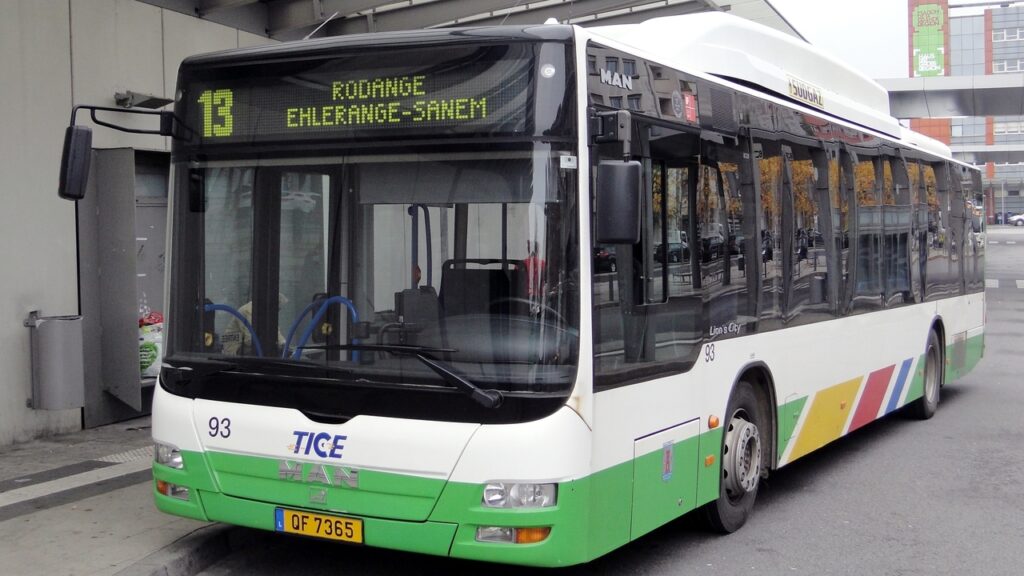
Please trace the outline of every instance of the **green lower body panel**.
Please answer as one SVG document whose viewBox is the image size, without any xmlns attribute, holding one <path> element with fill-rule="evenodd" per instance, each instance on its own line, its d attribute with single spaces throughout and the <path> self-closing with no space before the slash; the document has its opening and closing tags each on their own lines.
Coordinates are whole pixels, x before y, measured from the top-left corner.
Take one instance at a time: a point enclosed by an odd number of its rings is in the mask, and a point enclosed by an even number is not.
<svg viewBox="0 0 1024 576">
<path fill-rule="evenodd" d="M 505 563 L 542 566 L 562 566 L 584 562 L 628 542 L 630 510 L 628 496 L 632 479 L 632 462 L 579 480 L 560 483 L 556 506 L 540 509 L 494 509 L 481 506 L 483 485 L 446 482 L 428 507 L 429 517 L 422 521 L 409 521 L 408 516 L 421 514 L 423 495 L 434 481 L 417 477 L 360 471 L 358 488 L 314 483 L 309 475 L 318 469 L 292 468 L 301 472 L 297 479 L 282 479 L 279 461 L 267 458 L 213 453 L 183 452 L 184 470 L 154 464 L 154 497 L 157 508 L 166 513 L 207 521 L 215 521 L 269 531 L 275 530 L 275 511 L 279 507 L 362 519 L 365 545 L 421 553 Z M 477 527 L 551 527 L 550 533 L 544 541 L 532 544 L 477 542 Z M 190 489 L 186 500 L 167 496 L 157 492 L 157 480 Z M 383 503 L 370 513 L 364 508 L 369 497 L 379 497 Z M 316 492 L 323 503 L 298 502 L 299 496 Z M 240 495 L 225 494 L 221 485 L 222 474 L 230 487 Z M 596 514 L 602 519 L 600 530 L 592 529 L 591 517 Z M 364 506 L 360 513 L 354 513 L 348 503 Z M 595 485 L 605 497 L 591 498 Z M 395 498 L 384 498 L 383 494 L 395 494 Z M 622 527 L 619 532 L 606 526 Z M 243 469 L 252 477 L 243 477 Z"/>
<path fill-rule="evenodd" d="M 635 536 L 644 533 L 718 497 L 722 432 L 718 429 L 674 443 L 671 478 L 665 479 L 662 449 L 584 477 L 559 483 L 556 506 L 539 509 L 499 509 L 482 507 L 483 485 L 452 482 L 444 483 L 424 520 L 408 520 L 409 516 L 422 514 L 422 499 L 436 481 L 394 474 L 359 472 L 358 487 L 314 483 L 319 469 L 283 468 L 276 459 L 213 453 L 183 452 L 184 469 L 174 469 L 154 463 L 154 497 L 157 508 L 169 514 L 272 531 L 275 527 L 275 510 L 280 507 L 362 519 L 365 545 L 493 562 L 539 566 L 565 566 L 587 562 L 629 542 Z M 539 543 L 521 544 L 476 541 L 479 527 L 550 528 L 548 537 Z M 186 499 L 166 496 L 157 491 L 158 480 L 189 489 Z M 371 492 L 387 501 L 377 509 L 355 513 L 345 502 L 365 506 Z M 238 494 L 227 493 L 220 479 L 222 472 L 217 463 L 226 465 L 225 478 Z M 635 522 L 644 529 L 631 536 L 631 525 Z M 407 496 L 394 498 L 382 498 L 384 493 Z M 243 478 L 242 471 L 262 477 Z M 291 471 L 297 478 L 282 478 Z M 410 502 L 408 510 L 398 509 Z"/>
<path fill-rule="evenodd" d="M 980 335 L 958 341 L 947 347 L 946 352 L 946 365 L 945 382 L 951 382 L 957 380 L 971 371 L 980 361 L 984 353 L 984 333 Z"/>
<path fill-rule="evenodd" d="M 721 454 L 724 432 L 724 428 L 721 426 L 700 435 L 698 462 L 696 506 L 701 506 L 717 499 L 720 494 L 721 474 Z"/>
<path fill-rule="evenodd" d="M 976 336 L 960 340 L 946 346 L 945 353 L 944 382 L 949 383 L 960 379 L 972 370 L 979 362 L 984 354 L 984 333 Z M 924 389 L 924 373 L 925 357 L 923 354 L 919 360 L 904 403 L 908 404 L 922 397 Z"/>
</svg>

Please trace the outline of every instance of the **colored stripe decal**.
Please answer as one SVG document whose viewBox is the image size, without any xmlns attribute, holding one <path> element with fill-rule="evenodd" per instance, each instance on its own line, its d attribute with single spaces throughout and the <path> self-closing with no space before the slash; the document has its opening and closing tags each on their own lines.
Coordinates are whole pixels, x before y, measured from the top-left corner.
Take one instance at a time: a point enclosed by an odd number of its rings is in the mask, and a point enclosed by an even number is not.
<svg viewBox="0 0 1024 576">
<path fill-rule="evenodd" d="M 875 420 L 877 417 L 893 373 L 895 369 L 894 365 L 873 372 L 869 375 L 865 389 L 861 397 L 848 431 L 853 431 Z"/>
<path fill-rule="evenodd" d="M 888 403 L 886 410 L 886 414 L 893 412 L 898 407 L 903 388 L 907 380 L 913 361 L 913 357 L 904 361 L 902 365 L 893 391 Z"/>
<path fill-rule="evenodd" d="M 789 460 L 790 462 L 840 437 L 844 429 L 863 378 L 859 377 L 820 391 L 815 396 L 792 450 Z"/>
<path fill-rule="evenodd" d="M 779 407 L 778 422 L 778 438 L 777 455 L 780 460 L 785 453 L 788 445 L 793 436 L 795 429 L 808 398 L 803 397 Z"/>
</svg>

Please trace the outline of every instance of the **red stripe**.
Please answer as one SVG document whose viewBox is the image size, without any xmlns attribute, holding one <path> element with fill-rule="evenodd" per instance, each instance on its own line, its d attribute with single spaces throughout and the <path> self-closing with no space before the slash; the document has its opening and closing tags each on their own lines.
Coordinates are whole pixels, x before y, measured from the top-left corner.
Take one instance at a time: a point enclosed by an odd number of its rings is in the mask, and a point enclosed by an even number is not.
<svg viewBox="0 0 1024 576">
<path fill-rule="evenodd" d="M 876 419 L 895 368 L 894 365 L 872 373 L 869 377 L 864 391 L 852 420 L 849 431 L 855 430 Z"/>
</svg>

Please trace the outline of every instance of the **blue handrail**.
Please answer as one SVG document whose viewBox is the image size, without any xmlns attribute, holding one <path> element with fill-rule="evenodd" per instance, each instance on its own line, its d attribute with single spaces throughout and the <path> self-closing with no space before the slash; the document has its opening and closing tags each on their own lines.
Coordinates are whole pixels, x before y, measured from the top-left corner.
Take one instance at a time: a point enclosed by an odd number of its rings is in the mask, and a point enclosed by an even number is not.
<svg viewBox="0 0 1024 576">
<path fill-rule="evenodd" d="M 239 320 L 249 332 L 252 338 L 254 348 L 258 356 L 263 356 L 262 346 L 250 322 L 236 309 L 228 305 L 222 304 L 211 304 L 204 304 L 204 310 L 208 312 L 213 311 L 222 311 L 230 314 Z"/>
<path fill-rule="evenodd" d="M 330 305 L 335 304 L 344 304 L 350 311 L 353 323 L 358 323 L 358 314 L 354 305 L 350 300 L 341 296 L 333 296 L 323 301 L 297 345 L 291 359 L 299 359 L 301 351 L 311 336 L 317 324 L 326 312 Z M 312 304 L 298 317 L 302 319 Z M 358 352 L 353 352 L 353 359 L 358 361 Z M 286 355 L 290 342 L 290 336 L 285 347 Z M 353 343 L 359 343 L 354 338 Z"/>
<path fill-rule="evenodd" d="M 284 346 L 281 353 L 281 358 L 287 358 L 289 352 L 289 348 L 296 331 L 304 318 L 313 308 L 322 302 L 321 300 L 312 300 L 295 319 L 289 330 Z"/>
</svg>

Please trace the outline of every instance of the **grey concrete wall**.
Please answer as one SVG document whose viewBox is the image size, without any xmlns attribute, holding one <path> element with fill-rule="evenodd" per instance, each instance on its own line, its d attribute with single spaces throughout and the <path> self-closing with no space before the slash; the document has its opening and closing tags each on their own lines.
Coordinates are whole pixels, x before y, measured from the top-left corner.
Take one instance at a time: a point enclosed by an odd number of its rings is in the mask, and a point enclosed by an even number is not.
<svg viewBox="0 0 1024 576">
<path fill-rule="evenodd" d="M 29 310 L 41 310 L 46 314 L 72 314 L 78 312 L 75 205 L 56 197 L 57 179 L 63 134 L 73 103 L 114 106 L 114 92 L 133 91 L 173 96 L 178 63 L 189 54 L 267 43 L 268 39 L 131 0 L 0 0 L 0 127 L 0 285 L 0 445 L 78 429 L 81 425 L 81 410 L 33 411 L 25 406 L 31 390 L 29 331 L 21 325 Z M 94 127 L 94 148 L 129 147 L 152 150 L 168 150 L 170 144 L 162 137 L 132 135 Z"/>
<path fill-rule="evenodd" d="M 0 101 L 0 242 L 0 436 L 0 445 L 46 433 L 68 431 L 79 427 L 79 410 L 47 412 L 28 409 L 25 403 L 31 391 L 29 331 L 21 325 L 29 310 L 38 309 L 47 315 L 76 313 L 77 296 L 74 204 L 58 199 L 55 193 L 64 126 L 68 123 L 71 101 L 70 25 L 66 0 L 0 2 Z"/>
</svg>

